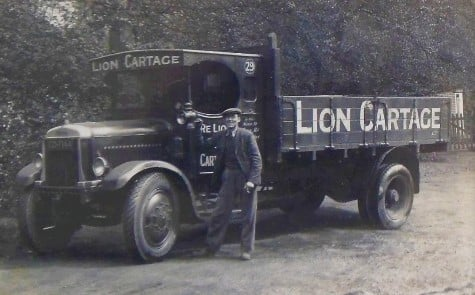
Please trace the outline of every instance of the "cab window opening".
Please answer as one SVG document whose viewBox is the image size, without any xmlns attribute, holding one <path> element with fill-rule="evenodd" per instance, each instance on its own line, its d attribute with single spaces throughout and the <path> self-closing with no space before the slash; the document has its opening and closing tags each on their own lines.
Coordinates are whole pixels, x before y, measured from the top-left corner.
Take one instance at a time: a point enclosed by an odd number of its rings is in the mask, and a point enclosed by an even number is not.
<svg viewBox="0 0 475 295">
<path fill-rule="evenodd" d="M 234 72 L 228 67 L 222 63 L 206 61 L 193 66 L 191 70 L 191 90 L 193 106 L 199 112 L 210 114 L 218 114 L 228 108 L 237 106 L 240 97 L 239 82 Z"/>
<path fill-rule="evenodd" d="M 130 119 L 146 117 L 165 116 L 173 116 L 175 112 L 175 107 L 177 103 L 182 103 L 186 101 L 188 96 L 188 78 L 184 68 L 174 68 L 176 69 L 120 72 L 116 73 L 107 78 L 108 88 L 112 98 L 111 104 L 109 109 L 110 113 L 109 117 L 113 119 Z"/>
</svg>

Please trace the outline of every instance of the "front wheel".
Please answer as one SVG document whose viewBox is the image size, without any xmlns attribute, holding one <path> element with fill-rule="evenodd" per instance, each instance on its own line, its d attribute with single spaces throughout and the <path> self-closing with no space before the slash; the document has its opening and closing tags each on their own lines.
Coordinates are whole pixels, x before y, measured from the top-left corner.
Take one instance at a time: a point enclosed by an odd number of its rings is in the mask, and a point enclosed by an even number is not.
<svg viewBox="0 0 475 295">
<path fill-rule="evenodd" d="M 407 168 L 400 164 L 392 164 L 383 166 L 378 175 L 378 181 L 372 192 L 369 196 L 366 204 L 369 216 L 380 226 L 385 229 L 396 229 L 401 227 L 407 220 L 413 205 L 414 191 L 414 186 L 411 174 Z"/>
<path fill-rule="evenodd" d="M 176 193 L 171 183 L 164 174 L 157 172 L 146 174 L 135 180 L 131 187 L 123 212 L 123 229 L 126 246 L 133 257 L 145 262 L 150 262 L 158 260 L 169 252 L 173 246 L 176 240 L 179 226 L 178 221 L 178 207 Z"/>
<path fill-rule="evenodd" d="M 51 198 L 47 196 L 42 196 L 32 189 L 28 189 L 23 192 L 18 201 L 17 214 L 20 239 L 22 244 L 40 254 L 50 253 L 60 251 L 65 249 L 74 231 L 80 226 L 71 220 L 64 217 L 62 218 L 54 214 L 55 210 L 53 202 Z"/>
</svg>

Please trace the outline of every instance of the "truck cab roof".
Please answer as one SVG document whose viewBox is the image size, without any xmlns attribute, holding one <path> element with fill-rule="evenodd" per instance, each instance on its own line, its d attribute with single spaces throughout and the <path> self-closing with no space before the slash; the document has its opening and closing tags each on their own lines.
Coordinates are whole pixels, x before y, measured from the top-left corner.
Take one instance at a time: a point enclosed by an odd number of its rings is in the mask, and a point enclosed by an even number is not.
<svg viewBox="0 0 475 295">
<path fill-rule="evenodd" d="M 237 53 L 221 51 L 211 51 L 182 49 L 148 49 L 144 50 L 136 50 L 120 52 L 91 59 L 92 72 L 102 72 L 126 70 L 151 69 L 172 66 L 190 66 L 208 60 L 215 60 L 220 61 L 246 59 L 257 59 L 263 57 L 259 54 L 241 53 Z"/>
</svg>

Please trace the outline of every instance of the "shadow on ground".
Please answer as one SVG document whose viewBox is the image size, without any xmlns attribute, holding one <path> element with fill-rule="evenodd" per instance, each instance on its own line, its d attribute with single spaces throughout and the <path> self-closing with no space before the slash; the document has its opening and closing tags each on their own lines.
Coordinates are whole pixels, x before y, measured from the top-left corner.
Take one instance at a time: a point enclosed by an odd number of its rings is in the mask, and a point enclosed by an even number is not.
<svg viewBox="0 0 475 295">
<path fill-rule="evenodd" d="M 8 267 L 9 261 L 18 266 L 23 261 L 31 267 L 32 260 L 36 260 L 39 267 L 45 262 L 50 263 L 56 261 L 75 263 L 85 263 L 92 261 L 103 263 L 105 267 L 137 263 L 128 258 L 123 242 L 121 226 L 103 228 L 84 227 L 74 235 L 67 250 L 62 253 L 44 256 L 36 256 L 27 250 L 17 246 L 14 252 L 5 257 L 3 267 Z M 259 211 L 256 235 L 256 241 L 279 238 L 298 233 L 314 233 L 318 234 L 324 232 L 327 236 L 331 230 L 364 230 L 368 228 L 362 222 L 354 208 L 345 204 L 339 208 L 324 204 L 318 211 L 302 214 L 286 214 L 277 209 L 272 209 Z M 188 225 L 183 226 L 181 233 L 175 246 L 165 259 L 186 259 L 194 257 L 197 251 L 205 247 L 206 226 L 202 224 Z M 239 225 L 231 225 L 225 240 L 225 244 L 232 244 L 239 243 L 240 230 Z"/>
</svg>

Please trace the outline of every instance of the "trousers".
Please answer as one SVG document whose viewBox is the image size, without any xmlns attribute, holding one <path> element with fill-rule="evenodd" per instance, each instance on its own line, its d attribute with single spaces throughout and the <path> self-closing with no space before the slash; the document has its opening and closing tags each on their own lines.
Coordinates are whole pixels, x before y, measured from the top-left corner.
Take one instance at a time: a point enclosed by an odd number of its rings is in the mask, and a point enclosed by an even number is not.
<svg viewBox="0 0 475 295">
<path fill-rule="evenodd" d="M 222 176 L 222 183 L 218 195 L 216 207 L 211 216 L 208 227 L 206 242 L 209 249 L 214 252 L 218 251 L 223 242 L 229 225 L 233 207 L 238 199 L 240 202 L 240 208 L 242 211 L 243 217 L 241 225 L 241 251 L 250 253 L 254 250 L 255 232 L 257 204 L 257 193 L 255 189 L 249 193 L 245 192 L 244 186 L 247 181 L 241 170 L 225 169 Z"/>
</svg>

